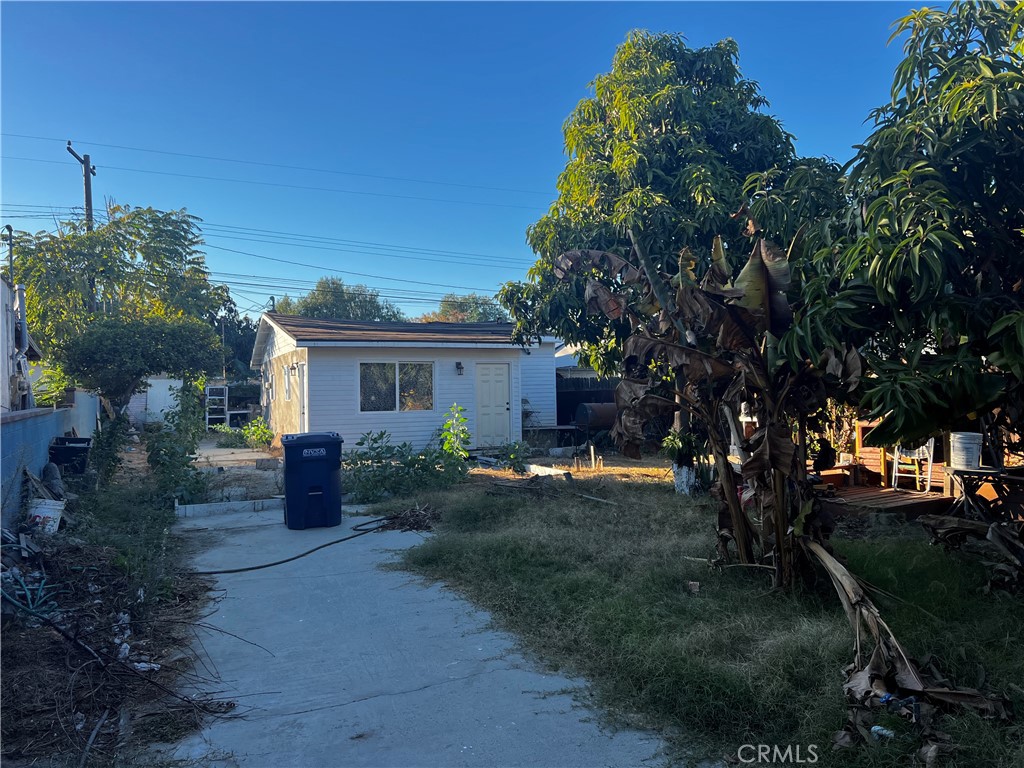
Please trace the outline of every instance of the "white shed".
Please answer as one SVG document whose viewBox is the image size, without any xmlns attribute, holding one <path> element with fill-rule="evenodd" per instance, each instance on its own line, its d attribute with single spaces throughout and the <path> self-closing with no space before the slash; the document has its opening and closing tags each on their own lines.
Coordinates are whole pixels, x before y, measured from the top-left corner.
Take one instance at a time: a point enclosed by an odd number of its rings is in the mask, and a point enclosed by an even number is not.
<svg viewBox="0 0 1024 768">
<path fill-rule="evenodd" d="M 441 426 L 452 404 L 464 407 L 473 448 L 491 447 L 523 439 L 524 418 L 527 428 L 544 428 L 556 425 L 556 405 L 553 337 L 525 348 L 511 342 L 512 325 L 505 323 L 392 323 L 317 319 L 265 312 L 261 317 L 251 365 L 262 372 L 264 414 L 275 434 L 336 431 L 351 445 L 365 432 L 387 430 L 394 443 L 409 442 L 418 448 L 426 445 Z"/>
</svg>

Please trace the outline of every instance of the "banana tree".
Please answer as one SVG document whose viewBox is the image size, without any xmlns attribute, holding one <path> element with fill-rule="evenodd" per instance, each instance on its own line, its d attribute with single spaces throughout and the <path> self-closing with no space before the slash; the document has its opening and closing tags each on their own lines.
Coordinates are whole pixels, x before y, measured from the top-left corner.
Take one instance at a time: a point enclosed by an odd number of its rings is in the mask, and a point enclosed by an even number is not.
<svg viewBox="0 0 1024 768">
<path fill-rule="evenodd" d="M 721 482 L 718 495 L 729 511 L 718 550 L 728 557 L 731 541 L 741 564 L 771 565 L 776 587 L 790 586 L 799 570 L 818 568 L 829 576 L 848 616 L 855 639 L 854 656 L 844 687 L 849 704 L 849 723 L 834 737 L 837 746 L 847 746 L 864 737 L 876 712 L 882 709 L 903 715 L 919 727 L 923 741 L 921 756 L 928 762 L 949 748 L 948 739 L 930 725 L 937 706 L 967 706 L 988 717 L 1006 717 L 1006 701 L 969 689 L 956 688 L 931 671 L 922 671 L 899 643 L 868 596 L 868 588 L 830 553 L 828 524 L 819 514 L 806 474 L 806 426 L 808 418 L 825 408 L 828 397 L 847 398 L 859 388 L 863 362 L 855 346 L 826 347 L 814 362 L 797 353 L 810 347 L 806 338 L 814 327 L 802 298 L 790 303 L 792 242 L 788 251 L 763 238 L 756 238 L 746 262 L 736 275 L 719 238 L 715 238 L 710 266 L 699 280 L 689 252 L 679 254 L 677 274 L 671 276 L 657 270 L 640 237 L 629 231 L 632 248 L 629 258 L 599 250 L 571 250 L 555 260 L 555 273 L 560 279 L 586 277 L 588 270 L 613 275 L 617 291 L 594 279 L 587 280 L 587 310 L 630 323 L 632 332 L 623 345 L 624 375 L 615 392 L 619 413 L 611 434 L 627 456 L 639 456 L 647 420 L 680 409 L 703 422 Z M 739 434 L 736 421 L 744 402 L 756 416 L 759 429 L 737 447 L 741 460 L 738 473 L 730 461 L 730 443 Z M 757 235 L 757 224 L 750 220 L 747 231 Z"/>
<path fill-rule="evenodd" d="M 792 365 L 782 346 L 795 321 L 787 291 L 791 286 L 789 252 L 762 238 L 754 238 L 752 250 L 738 274 L 730 263 L 720 236 L 714 239 L 710 264 L 701 277 L 696 274 L 696 262 L 687 249 L 680 253 L 675 275 L 659 272 L 640 235 L 630 229 L 631 255 L 627 258 L 606 251 L 576 250 L 557 258 L 554 273 L 562 280 L 591 273 L 614 276 L 615 291 L 606 281 L 586 280 L 587 309 L 615 321 L 627 320 L 633 332 L 623 344 L 624 376 L 615 393 L 619 412 L 612 434 L 626 456 L 638 456 L 646 423 L 654 417 L 681 409 L 701 422 L 707 433 L 730 523 L 721 532 L 733 542 L 740 564 L 771 563 L 778 587 L 792 583 L 796 538 L 811 534 L 823 541 L 825 531 L 814 515 L 813 499 L 806 480 L 804 426 L 808 417 L 823 408 L 828 390 L 856 388 L 861 369 L 857 351 L 827 349 L 820 360 Z M 760 425 L 748 441 L 740 438 L 739 415 L 745 403 Z M 730 462 L 731 446 L 741 459 L 738 474 Z M 756 224 L 750 221 L 747 230 L 756 236 Z"/>
</svg>

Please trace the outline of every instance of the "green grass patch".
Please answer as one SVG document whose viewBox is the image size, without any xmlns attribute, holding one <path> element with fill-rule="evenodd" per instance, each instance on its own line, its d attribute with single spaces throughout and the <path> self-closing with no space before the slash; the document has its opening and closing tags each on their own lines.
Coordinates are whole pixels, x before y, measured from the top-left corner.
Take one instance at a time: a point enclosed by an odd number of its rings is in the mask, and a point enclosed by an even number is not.
<svg viewBox="0 0 1024 768">
<path fill-rule="evenodd" d="M 699 758 L 734 754 L 742 744 L 818 745 L 818 766 L 905 766 L 918 746 L 912 736 L 833 755 L 831 736 L 846 721 L 841 672 L 852 659 L 852 637 L 846 619 L 827 579 L 790 595 L 771 592 L 766 572 L 736 567 L 717 572 L 687 557 L 706 558 L 713 549 L 715 515 L 707 505 L 674 495 L 667 483 L 620 483 L 578 482 L 580 492 L 614 499 L 616 507 L 569 496 L 543 500 L 517 495 L 490 496 L 478 484 L 373 507 L 371 514 L 386 514 L 414 501 L 442 510 L 443 522 L 436 534 L 404 555 L 404 567 L 450 584 L 486 610 L 550 666 L 587 677 L 604 705 L 661 730 L 683 753 Z M 836 547 L 857 574 L 908 602 L 878 599 L 887 621 L 913 655 L 935 654 L 943 671 L 959 684 L 976 685 L 982 667 L 988 685 L 1005 692 L 1009 683 L 1024 684 L 1024 611 L 1020 600 L 983 595 L 984 572 L 977 564 L 914 539 L 850 541 Z M 956 766 L 1020 766 L 1024 764 L 1022 733 L 959 712 L 945 717 L 939 727 L 953 734 L 963 749 L 946 764 Z M 700 582 L 699 592 L 691 594 L 690 581 Z"/>
</svg>

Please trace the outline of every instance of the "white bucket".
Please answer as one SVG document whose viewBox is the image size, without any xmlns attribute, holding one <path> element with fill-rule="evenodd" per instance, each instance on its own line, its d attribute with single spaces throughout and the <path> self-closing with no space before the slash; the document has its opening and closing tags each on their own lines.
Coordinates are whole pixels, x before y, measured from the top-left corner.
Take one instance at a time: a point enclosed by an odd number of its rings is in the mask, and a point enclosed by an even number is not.
<svg viewBox="0 0 1024 768">
<path fill-rule="evenodd" d="M 960 432 L 952 432 L 950 436 L 950 466 L 957 469 L 977 469 L 980 465 L 982 445 L 982 435 L 978 433 Z"/>
<path fill-rule="evenodd" d="M 28 517 L 31 524 L 39 526 L 46 533 L 54 533 L 58 530 L 62 513 L 66 504 L 65 499 L 60 501 L 41 499 L 32 499 L 28 505 Z"/>
</svg>

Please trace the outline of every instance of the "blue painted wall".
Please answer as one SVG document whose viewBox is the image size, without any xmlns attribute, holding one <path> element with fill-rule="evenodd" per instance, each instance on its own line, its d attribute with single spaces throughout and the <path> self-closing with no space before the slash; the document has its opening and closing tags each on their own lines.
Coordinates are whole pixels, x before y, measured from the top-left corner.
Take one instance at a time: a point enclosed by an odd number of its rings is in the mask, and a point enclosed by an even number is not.
<svg viewBox="0 0 1024 768">
<path fill-rule="evenodd" d="M 23 476 L 22 469 L 26 467 L 37 477 L 48 460 L 48 448 L 53 437 L 63 435 L 75 428 L 79 436 L 85 437 L 93 435 L 99 405 L 96 396 L 76 390 L 73 407 L 56 409 L 44 408 L 27 411 L 4 413 L 0 422 L 0 495 L 2 499 L 2 527 L 11 527 L 16 520 L 20 509 Z"/>
</svg>

